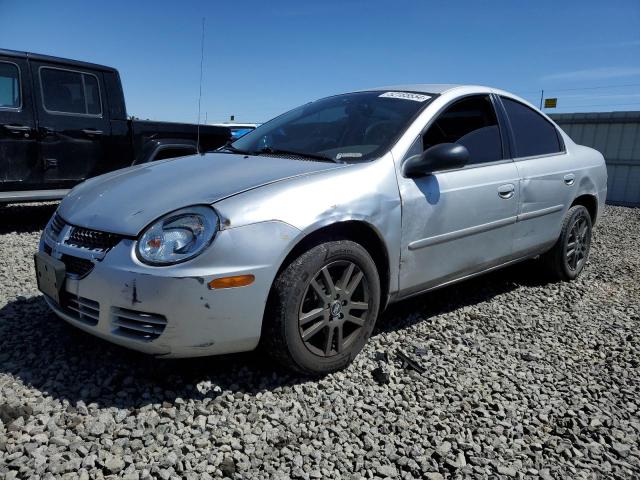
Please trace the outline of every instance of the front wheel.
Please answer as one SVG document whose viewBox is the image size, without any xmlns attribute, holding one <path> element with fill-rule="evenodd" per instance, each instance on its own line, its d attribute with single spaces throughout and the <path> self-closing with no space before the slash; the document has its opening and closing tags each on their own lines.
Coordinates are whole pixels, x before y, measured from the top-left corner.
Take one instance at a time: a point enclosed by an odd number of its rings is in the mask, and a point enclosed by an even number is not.
<svg viewBox="0 0 640 480">
<path fill-rule="evenodd" d="M 574 280 L 582 271 L 588 258 L 591 243 L 592 221 L 589 212 L 584 206 L 576 205 L 569 209 L 564 218 L 560 236 L 552 249 L 544 255 L 543 259 L 546 263 L 554 277 L 567 281 Z"/>
<path fill-rule="evenodd" d="M 372 332 L 380 306 L 380 280 L 375 264 L 366 250 L 359 244 L 346 240 L 323 243 L 309 250 L 290 263 L 278 276 L 273 287 L 265 320 L 264 341 L 271 356 L 287 367 L 308 375 L 321 375 L 341 369 L 350 363 L 361 350 Z"/>
</svg>

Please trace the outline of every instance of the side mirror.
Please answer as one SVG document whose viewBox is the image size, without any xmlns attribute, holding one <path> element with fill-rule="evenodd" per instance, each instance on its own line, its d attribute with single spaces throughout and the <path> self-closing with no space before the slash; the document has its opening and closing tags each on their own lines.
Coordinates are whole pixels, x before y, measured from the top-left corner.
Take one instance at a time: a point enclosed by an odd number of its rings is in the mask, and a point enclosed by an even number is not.
<svg viewBox="0 0 640 480">
<path fill-rule="evenodd" d="M 465 146 L 455 143 L 442 143 L 431 147 L 426 150 L 420 155 L 408 158 L 403 165 L 403 175 L 408 178 L 414 178 L 427 175 L 437 171 L 460 168 L 464 166 L 468 163 L 470 157 L 469 152 Z"/>
</svg>

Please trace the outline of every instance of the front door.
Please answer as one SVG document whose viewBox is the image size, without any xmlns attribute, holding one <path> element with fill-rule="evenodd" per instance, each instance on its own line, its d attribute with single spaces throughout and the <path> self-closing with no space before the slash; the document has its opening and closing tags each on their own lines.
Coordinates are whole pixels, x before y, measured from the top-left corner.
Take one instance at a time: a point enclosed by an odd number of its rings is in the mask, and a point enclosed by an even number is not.
<svg viewBox="0 0 640 480">
<path fill-rule="evenodd" d="M 406 156 L 419 155 L 426 149 L 439 143 L 454 142 L 466 146 L 470 153 L 470 163 L 463 168 L 438 172 L 419 178 L 406 178 L 399 175 L 400 193 L 403 201 L 400 288 L 407 294 L 430 288 L 503 263 L 511 259 L 513 254 L 513 238 L 518 206 L 518 171 L 506 153 L 492 99 L 489 95 L 473 95 L 453 102 L 431 122 L 424 134 L 418 138 Z"/>
<path fill-rule="evenodd" d="M 40 157 L 44 170 L 44 181 L 52 188 L 62 188 L 71 186 L 91 176 L 103 162 L 110 133 L 103 76 L 100 71 L 79 70 L 74 68 L 60 68 L 37 62 L 31 62 L 32 72 L 35 79 L 40 143 Z"/>
<path fill-rule="evenodd" d="M 29 70 L 26 60 L 0 56 L 0 190 L 22 190 L 35 188 L 41 180 L 41 171 L 38 164 L 38 151 L 36 130 L 31 93 Z"/>
</svg>

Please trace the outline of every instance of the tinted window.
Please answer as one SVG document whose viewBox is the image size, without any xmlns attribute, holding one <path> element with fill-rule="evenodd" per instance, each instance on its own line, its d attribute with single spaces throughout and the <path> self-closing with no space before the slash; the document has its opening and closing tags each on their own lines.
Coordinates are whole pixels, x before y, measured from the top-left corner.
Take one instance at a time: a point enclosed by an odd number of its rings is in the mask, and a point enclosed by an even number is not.
<svg viewBox="0 0 640 480">
<path fill-rule="evenodd" d="M 84 75 L 85 86 L 85 90 L 87 106 L 87 113 L 91 114 L 95 114 L 99 115 L 101 111 L 100 97 L 98 83 L 96 77 L 89 75 Z"/>
<path fill-rule="evenodd" d="M 19 72 L 16 65 L 8 63 L 0 62 L 0 108 L 20 108 L 21 104 L 21 97 L 19 77 Z"/>
<path fill-rule="evenodd" d="M 44 68 L 40 70 L 44 106 L 47 111 L 54 112 L 76 114 L 88 114 L 97 115 L 101 114 L 100 94 L 97 80 L 95 76 L 76 72 L 56 69 Z"/>
<path fill-rule="evenodd" d="M 373 92 L 360 92 L 334 96 L 312 102 L 286 113 L 248 133 L 234 142 L 232 147 L 255 154 L 284 151 L 311 154 L 341 161 L 361 161 L 379 156 L 389 149 L 393 141 L 407 126 L 414 117 L 431 99 L 432 95 L 377 91 Z"/>
<path fill-rule="evenodd" d="M 454 103 L 438 116 L 423 136 L 423 146 L 424 150 L 441 143 L 457 143 L 463 145 L 470 151 L 470 164 L 474 164 L 494 161 L 503 159 L 500 132 L 495 111 L 489 95 L 479 95 L 465 98 Z"/>
<path fill-rule="evenodd" d="M 538 113 L 525 105 L 510 99 L 502 97 L 502 101 L 509 118 L 515 140 L 516 157 L 524 157 L 556 153 L 562 151 L 556 128 L 548 121 Z"/>
</svg>

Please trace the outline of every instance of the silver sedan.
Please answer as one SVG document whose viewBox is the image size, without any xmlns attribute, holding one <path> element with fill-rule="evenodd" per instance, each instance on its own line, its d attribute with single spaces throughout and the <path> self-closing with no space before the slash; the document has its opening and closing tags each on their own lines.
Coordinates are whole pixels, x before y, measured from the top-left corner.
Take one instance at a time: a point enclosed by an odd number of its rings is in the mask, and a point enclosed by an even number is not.
<svg viewBox="0 0 640 480">
<path fill-rule="evenodd" d="M 409 85 L 371 89 L 317 100 L 283 114 L 215 152 L 135 166 L 86 181 L 66 196 L 44 231 L 35 260 L 38 284 L 52 310 L 62 319 L 90 333 L 126 347 L 164 357 L 201 356 L 251 350 L 259 345 L 290 368 L 311 375 L 338 370 L 353 360 L 367 340 L 381 311 L 390 303 L 538 255 L 557 279 L 572 280 L 583 270 L 588 257 L 592 227 L 606 198 L 607 173 L 601 153 L 573 142 L 553 121 L 522 99 L 503 91 L 479 86 Z"/>
</svg>

